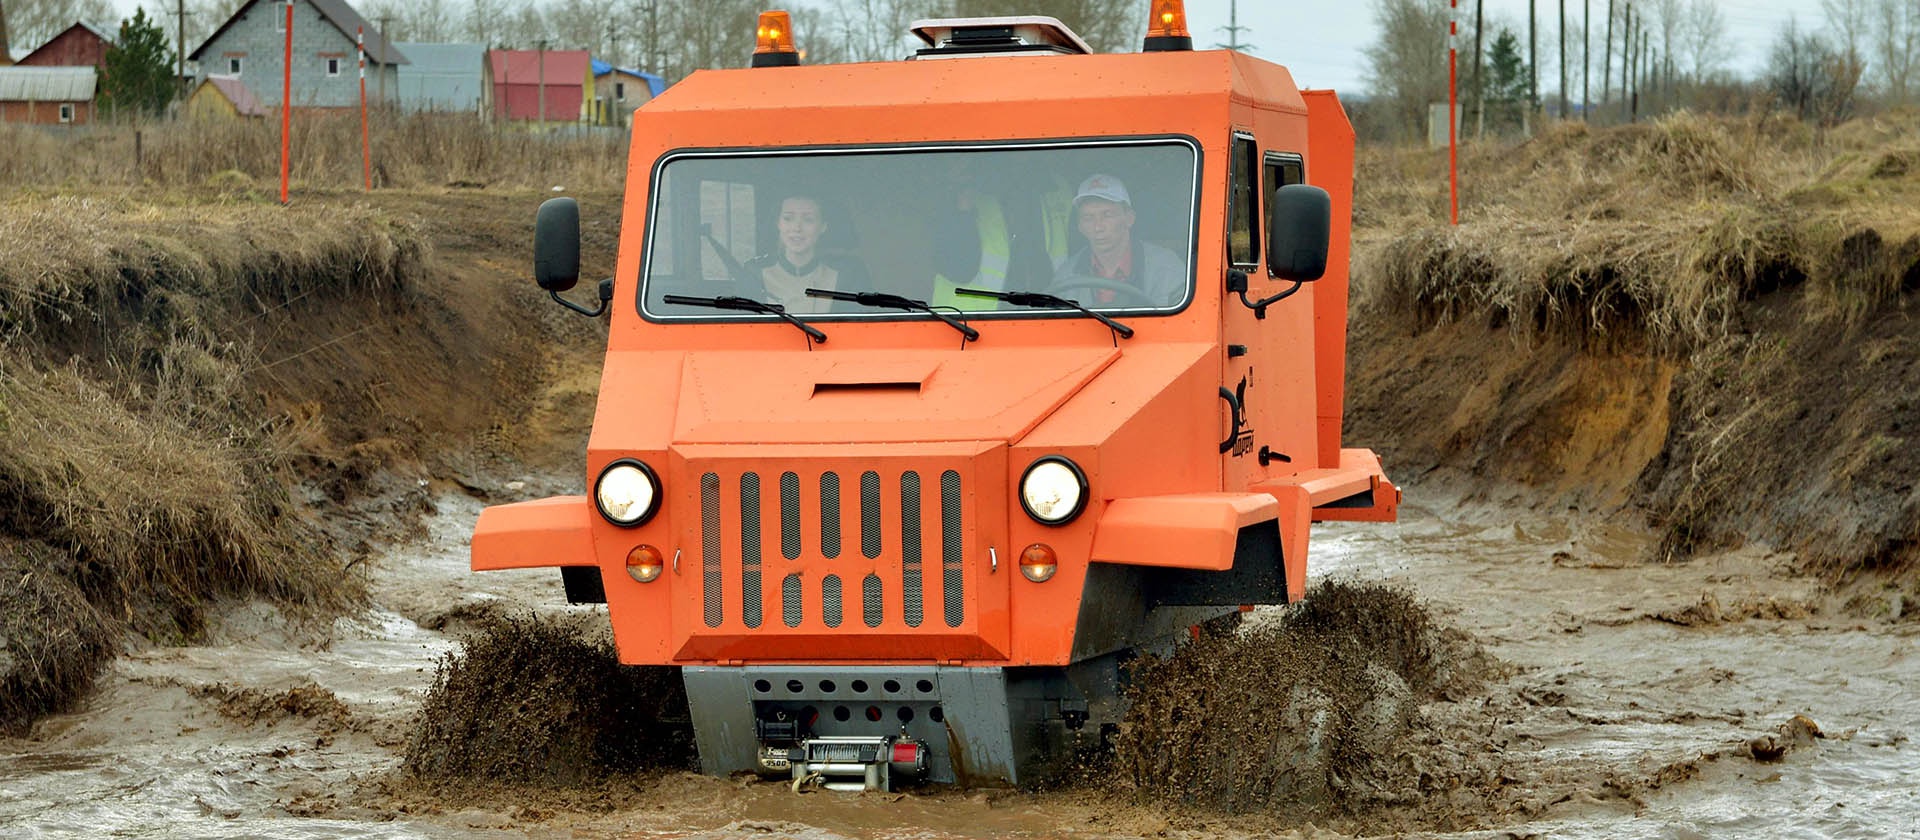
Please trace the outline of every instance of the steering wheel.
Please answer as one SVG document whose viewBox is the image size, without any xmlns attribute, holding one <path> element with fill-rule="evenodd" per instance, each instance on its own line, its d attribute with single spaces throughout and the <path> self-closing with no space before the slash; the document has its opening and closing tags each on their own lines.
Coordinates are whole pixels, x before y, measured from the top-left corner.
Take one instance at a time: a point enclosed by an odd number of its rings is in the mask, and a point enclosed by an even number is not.
<svg viewBox="0 0 1920 840">
<path fill-rule="evenodd" d="M 1047 288 L 1046 293 L 1073 299 L 1071 295 L 1065 293 L 1071 290 L 1113 291 L 1118 298 L 1115 304 L 1152 307 L 1160 305 L 1145 292 L 1128 284 L 1099 278 L 1082 276 L 1072 276 L 1055 281 Z"/>
</svg>

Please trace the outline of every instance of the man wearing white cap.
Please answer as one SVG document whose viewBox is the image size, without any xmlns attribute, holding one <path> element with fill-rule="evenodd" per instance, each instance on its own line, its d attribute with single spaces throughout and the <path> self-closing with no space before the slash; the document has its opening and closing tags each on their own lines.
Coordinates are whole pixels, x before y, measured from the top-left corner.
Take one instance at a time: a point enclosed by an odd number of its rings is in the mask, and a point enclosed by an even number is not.
<svg viewBox="0 0 1920 840">
<path fill-rule="evenodd" d="M 1127 307 L 1171 305 L 1179 301 L 1185 292 L 1186 262 L 1169 249 L 1131 237 L 1135 214 L 1125 184 L 1110 174 L 1094 174 L 1081 183 L 1073 204 L 1075 224 L 1089 244 L 1070 256 L 1057 270 L 1053 289 L 1068 292 L 1084 289 L 1082 304 Z"/>
</svg>

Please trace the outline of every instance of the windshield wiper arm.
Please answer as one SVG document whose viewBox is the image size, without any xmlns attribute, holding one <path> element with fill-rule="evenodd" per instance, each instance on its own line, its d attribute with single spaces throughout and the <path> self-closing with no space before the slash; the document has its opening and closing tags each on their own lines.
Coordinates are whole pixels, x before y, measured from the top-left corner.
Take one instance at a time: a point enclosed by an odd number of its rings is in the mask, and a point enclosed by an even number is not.
<svg viewBox="0 0 1920 840">
<path fill-rule="evenodd" d="M 1018 306 L 1032 308 L 1070 308 L 1098 320 L 1121 338 L 1131 338 L 1134 334 L 1133 328 L 1117 322 L 1105 315 L 1087 308 L 1074 301 L 1042 292 L 1003 292 L 983 289 L 959 288 L 954 293 L 965 296 L 988 297 Z"/>
<path fill-rule="evenodd" d="M 727 310 L 745 311 L 775 315 L 806 333 L 812 341 L 823 344 L 828 340 L 825 333 L 787 313 L 784 307 L 749 298 L 734 296 L 723 296 L 708 298 L 668 294 L 661 298 L 665 304 L 684 305 Z"/>
<path fill-rule="evenodd" d="M 961 333 L 967 341 L 975 341 L 979 336 L 978 331 L 959 320 L 939 311 L 926 302 L 889 293 L 871 292 L 856 293 L 807 287 L 804 292 L 807 296 L 854 302 L 861 305 L 924 312 L 949 325 Z"/>
</svg>

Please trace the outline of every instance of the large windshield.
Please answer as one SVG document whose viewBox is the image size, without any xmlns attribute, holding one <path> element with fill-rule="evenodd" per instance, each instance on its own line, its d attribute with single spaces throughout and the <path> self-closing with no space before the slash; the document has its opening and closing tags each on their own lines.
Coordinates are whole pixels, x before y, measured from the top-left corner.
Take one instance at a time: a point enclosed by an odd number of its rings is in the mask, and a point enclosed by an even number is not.
<svg viewBox="0 0 1920 840">
<path fill-rule="evenodd" d="M 1037 312 L 998 299 L 960 294 L 957 289 L 1050 293 L 1093 309 L 1141 315 L 1171 313 L 1185 306 L 1193 292 L 1197 151 L 1186 139 L 920 148 L 678 153 L 658 169 L 652 194 L 641 303 L 649 319 L 769 319 L 771 314 L 665 302 L 665 296 L 742 297 L 782 307 L 805 318 L 923 318 L 927 315 L 805 294 L 807 289 L 895 294 L 968 315 Z M 1042 308 L 1038 312 L 1077 317 L 1070 309 Z"/>
</svg>

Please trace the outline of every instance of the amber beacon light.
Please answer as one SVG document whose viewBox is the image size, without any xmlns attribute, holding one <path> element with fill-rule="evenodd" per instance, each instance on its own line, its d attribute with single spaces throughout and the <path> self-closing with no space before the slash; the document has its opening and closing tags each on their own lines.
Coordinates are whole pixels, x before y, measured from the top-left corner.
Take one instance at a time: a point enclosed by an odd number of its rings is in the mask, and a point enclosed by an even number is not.
<svg viewBox="0 0 1920 840">
<path fill-rule="evenodd" d="M 801 62 L 793 40 L 790 14 L 786 11 L 770 10 L 761 13 L 758 21 L 756 49 L 751 62 L 752 67 L 795 66 Z"/>
<path fill-rule="evenodd" d="M 1182 0 L 1154 0 L 1151 5 L 1151 17 L 1143 46 L 1143 52 L 1166 51 L 1192 51 L 1192 41 L 1187 26 L 1186 14 Z"/>
</svg>

